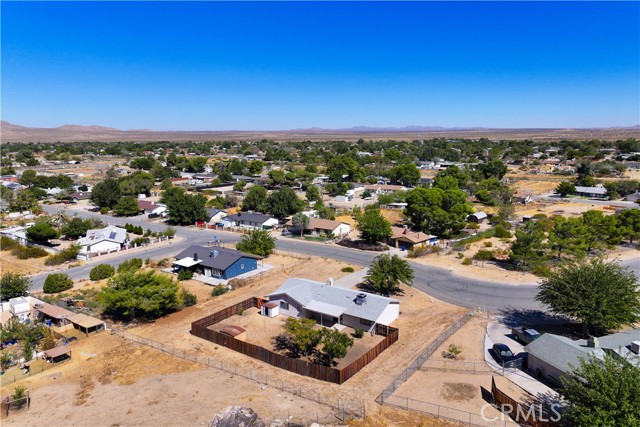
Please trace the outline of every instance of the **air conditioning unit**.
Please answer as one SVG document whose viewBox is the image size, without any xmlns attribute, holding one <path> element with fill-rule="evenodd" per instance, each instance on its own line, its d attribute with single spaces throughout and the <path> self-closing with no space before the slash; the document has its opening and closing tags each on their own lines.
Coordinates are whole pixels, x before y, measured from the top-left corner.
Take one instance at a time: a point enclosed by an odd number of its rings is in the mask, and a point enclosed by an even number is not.
<svg viewBox="0 0 640 427">
<path fill-rule="evenodd" d="M 631 351 L 636 354 L 640 354 L 640 341 L 633 341 L 631 344 Z"/>
</svg>

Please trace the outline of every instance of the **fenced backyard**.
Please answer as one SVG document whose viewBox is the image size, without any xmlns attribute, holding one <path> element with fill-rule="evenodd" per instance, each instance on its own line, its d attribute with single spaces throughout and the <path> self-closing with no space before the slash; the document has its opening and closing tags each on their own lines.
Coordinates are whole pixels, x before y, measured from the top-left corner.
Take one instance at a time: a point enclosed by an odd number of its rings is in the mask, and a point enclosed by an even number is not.
<svg viewBox="0 0 640 427">
<path fill-rule="evenodd" d="M 260 299 L 254 297 L 225 308 L 211 315 L 193 322 L 191 328 L 191 334 L 206 340 L 223 346 L 274 366 L 297 374 L 314 378 L 319 380 L 341 384 L 345 382 L 377 357 L 382 352 L 398 340 L 399 332 L 397 328 L 377 325 L 375 333 L 386 337 L 377 344 L 348 365 L 343 368 L 339 369 L 285 356 L 260 346 L 236 339 L 232 337 L 210 329 L 210 326 L 250 308 L 259 308 Z"/>
</svg>

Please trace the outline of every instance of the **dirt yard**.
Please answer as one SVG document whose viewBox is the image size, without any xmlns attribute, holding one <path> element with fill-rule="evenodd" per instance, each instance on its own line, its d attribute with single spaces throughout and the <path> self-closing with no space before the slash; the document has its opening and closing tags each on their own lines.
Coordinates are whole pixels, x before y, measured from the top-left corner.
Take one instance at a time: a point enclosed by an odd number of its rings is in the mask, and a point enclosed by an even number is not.
<svg viewBox="0 0 640 427">
<path fill-rule="evenodd" d="M 43 263 L 48 257 L 34 258 L 22 260 L 12 255 L 10 251 L 2 251 L 0 258 L 0 271 L 3 273 L 10 272 L 30 275 L 31 274 L 36 274 L 48 271 L 60 270 L 60 266 L 47 266 Z"/>
<path fill-rule="evenodd" d="M 614 214 L 616 210 L 608 208 L 608 205 L 589 204 L 583 203 L 559 202 L 539 202 L 516 206 L 516 215 L 520 217 L 524 215 L 529 215 L 544 214 L 548 216 L 557 215 L 568 217 L 575 216 L 579 216 L 583 213 L 590 210 L 597 210 L 603 212 L 603 214 Z"/>
<path fill-rule="evenodd" d="M 326 416 L 330 409 L 269 387 L 265 387 L 213 368 L 208 368 L 147 347 L 135 345 L 105 332 L 73 343 L 73 360 L 18 383 L 29 389 L 32 399 L 30 411 L 23 409 L 9 414 L 1 423 L 6 426 L 43 425 L 81 425 L 104 426 L 127 425 L 207 425 L 215 412 L 231 404 L 247 406 L 268 418 L 286 419 L 288 415 L 307 420 L 319 415 Z M 14 391 L 14 384 L 2 388 L 2 398 Z"/>
</svg>

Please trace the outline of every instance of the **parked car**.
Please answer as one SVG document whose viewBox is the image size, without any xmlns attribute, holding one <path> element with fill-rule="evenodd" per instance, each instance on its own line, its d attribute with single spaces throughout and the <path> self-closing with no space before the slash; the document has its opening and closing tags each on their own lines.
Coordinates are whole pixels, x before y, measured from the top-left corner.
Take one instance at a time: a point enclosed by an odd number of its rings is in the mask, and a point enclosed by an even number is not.
<svg viewBox="0 0 640 427">
<path fill-rule="evenodd" d="M 534 329 L 529 329 L 522 327 L 518 327 L 512 328 L 512 334 L 520 341 L 525 344 L 528 344 L 540 337 L 540 333 Z"/>
<path fill-rule="evenodd" d="M 512 351 L 506 344 L 501 343 L 497 343 L 493 345 L 493 351 L 495 360 L 501 364 L 503 364 L 511 361 L 516 358 Z"/>
<path fill-rule="evenodd" d="M 160 217 L 160 214 L 156 213 L 152 213 L 148 214 L 148 216 L 149 219 L 158 218 Z"/>
</svg>

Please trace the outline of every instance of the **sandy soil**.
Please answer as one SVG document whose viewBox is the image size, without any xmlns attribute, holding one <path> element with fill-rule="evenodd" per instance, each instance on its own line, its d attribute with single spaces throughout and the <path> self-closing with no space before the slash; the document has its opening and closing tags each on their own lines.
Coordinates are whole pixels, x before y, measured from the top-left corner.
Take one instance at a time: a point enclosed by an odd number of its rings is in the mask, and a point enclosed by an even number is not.
<svg viewBox="0 0 640 427">
<path fill-rule="evenodd" d="M 43 263 L 48 257 L 34 258 L 22 260 L 12 255 L 10 251 L 2 251 L 0 258 L 0 272 L 4 273 L 8 272 L 24 274 L 37 274 L 46 271 L 60 270 L 60 266 L 47 266 Z"/>
<path fill-rule="evenodd" d="M 438 348 L 431 358 L 434 360 L 449 360 L 442 357 L 442 352 L 447 350 L 450 344 L 454 344 L 462 348 L 462 353 L 458 356 L 458 360 L 471 361 L 476 362 L 484 360 L 484 339 L 486 331 L 486 326 L 489 321 L 485 316 L 479 314 L 471 319 L 461 328 L 457 331 Z"/>
<path fill-rule="evenodd" d="M 306 420 L 329 415 L 330 409 L 269 387 L 265 387 L 212 368 L 205 369 L 200 365 L 186 361 L 144 346 L 137 346 L 107 333 L 101 333 L 74 343 L 73 360 L 19 383 L 29 389 L 32 399 L 30 411 L 24 409 L 10 413 L 1 423 L 7 426 L 39 425 L 60 426 L 73 426 L 158 425 L 167 426 L 207 424 L 215 412 L 231 404 L 237 404 L 250 407 L 268 418 L 285 418 L 289 415 Z M 13 391 L 14 385 L 2 388 L 2 398 Z"/>
<path fill-rule="evenodd" d="M 471 258 L 480 249 L 497 250 L 508 250 L 510 244 L 497 238 L 490 238 L 469 245 L 469 249 L 462 251 L 453 251 L 447 250 L 443 251 L 438 254 L 431 254 L 423 257 L 408 259 L 410 261 L 449 269 L 455 274 L 459 276 L 471 278 L 482 278 L 482 280 L 511 284 L 515 285 L 520 284 L 534 284 L 538 282 L 539 278 L 532 274 L 507 270 L 489 262 L 473 264 L 468 266 L 462 265 L 462 259 L 458 258 L 458 252 L 464 253 L 464 257 Z M 493 246 L 489 247 L 483 246 L 485 242 L 491 242 Z"/>
<path fill-rule="evenodd" d="M 607 205 L 601 205 L 580 203 L 562 202 L 538 202 L 525 205 L 516 205 L 516 212 L 518 216 L 529 215 L 544 214 L 548 216 L 556 215 L 560 215 L 568 217 L 575 216 L 579 216 L 583 213 L 590 210 L 597 210 L 602 212 L 605 214 L 615 214 L 615 209 L 609 209 Z"/>
</svg>

